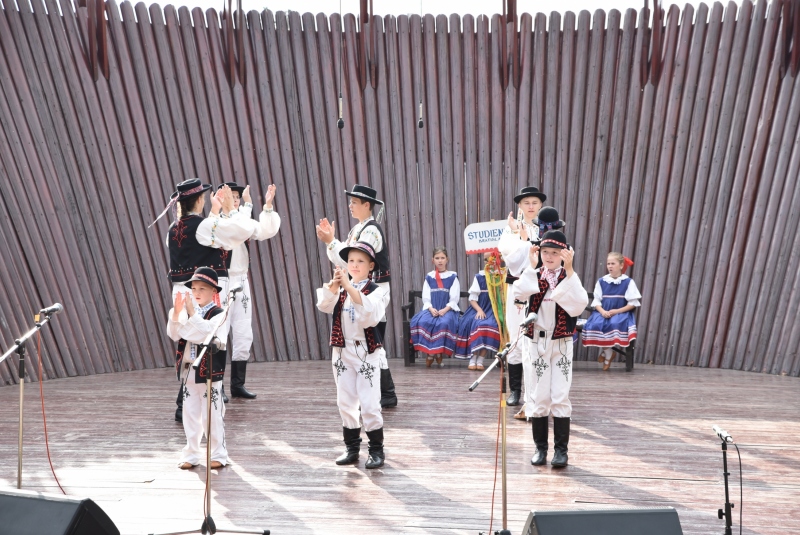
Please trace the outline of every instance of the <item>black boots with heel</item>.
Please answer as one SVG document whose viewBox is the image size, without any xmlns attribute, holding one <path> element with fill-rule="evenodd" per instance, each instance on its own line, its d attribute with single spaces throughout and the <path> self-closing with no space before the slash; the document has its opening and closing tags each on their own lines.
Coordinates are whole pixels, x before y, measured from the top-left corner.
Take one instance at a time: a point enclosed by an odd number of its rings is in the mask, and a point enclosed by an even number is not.
<svg viewBox="0 0 800 535">
<path fill-rule="evenodd" d="M 230 389 L 231 397 L 249 399 L 255 399 L 258 395 L 248 391 L 245 387 L 247 361 L 231 361 L 231 368 Z"/>
<path fill-rule="evenodd" d="M 548 449 L 548 416 L 543 417 L 532 417 L 532 430 L 533 438 L 536 448 L 536 453 L 531 460 L 531 464 L 535 466 L 545 465 Z"/>
<path fill-rule="evenodd" d="M 334 462 L 338 465 L 344 465 L 357 463 L 359 458 L 359 453 L 361 441 L 360 434 L 361 430 L 360 428 L 352 429 L 343 427 L 343 438 L 346 448 L 345 453 L 338 457 Z"/>
<path fill-rule="evenodd" d="M 383 428 L 371 431 L 367 431 L 367 435 L 369 440 L 369 457 L 365 465 L 365 468 L 372 469 L 381 467 L 384 465 L 385 457 L 383 447 L 384 435 Z"/>
<path fill-rule="evenodd" d="M 554 434 L 554 447 L 555 453 L 551 463 L 552 467 L 559 468 L 567 466 L 568 462 L 568 454 L 567 456 L 570 428 L 570 417 L 553 417 L 554 425 L 553 424 Z"/>
<path fill-rule="evenodd" d="M 517 406 L 521 404 L 521 393 L 523 373 L 523 364 L 507 364 L 508 372 L 508 384 L 510 392 L 510 396 L 507 398 L 506 405 L 509 406 Z"/>
</svg>

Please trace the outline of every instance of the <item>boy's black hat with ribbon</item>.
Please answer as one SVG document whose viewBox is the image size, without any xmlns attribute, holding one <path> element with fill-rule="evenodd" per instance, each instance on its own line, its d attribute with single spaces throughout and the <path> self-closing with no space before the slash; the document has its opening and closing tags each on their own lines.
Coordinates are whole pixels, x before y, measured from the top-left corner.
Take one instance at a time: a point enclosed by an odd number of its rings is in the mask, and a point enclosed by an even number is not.
<svg viewBox="0 0 800 535">
<path fill-rule="evenodd" d="M 340 252 L 340 257 L 347 262 L 349 253 L 352 250 L 359 250 L 369 255 L 372 261 L 375 262 L 376 260 L 376 254 L 372 246 L 368 243 L 362 241 L 358 241 L 352 245 L 344 248 Z"/>
<path fill-rule="evenodd" d="M 558 230 L 552 230 L 545 233 L 540 242 L 539 247 L 542 248 L 546 248 L 567 249 L 569 246 L 567 239 L 564 233 Z"/>
<path fill-rule="evenodd" d="M 210 267 L 198 267 L 195 271 L 191 279 L 184 283 L 187 287 L 191 288 L 193 281 L 203 282 L 212 286 L 219 292 L 223 290 L 218 284 L 218 276 L 215 270 Z"/>
</svg>

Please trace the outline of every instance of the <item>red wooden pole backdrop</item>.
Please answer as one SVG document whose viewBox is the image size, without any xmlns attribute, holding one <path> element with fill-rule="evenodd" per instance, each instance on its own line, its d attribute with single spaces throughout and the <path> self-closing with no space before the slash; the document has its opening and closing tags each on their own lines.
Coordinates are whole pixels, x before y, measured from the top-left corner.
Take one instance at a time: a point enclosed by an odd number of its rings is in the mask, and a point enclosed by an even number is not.
<svg viewBox="0 0 800 535">
<path fill-rule="evenodd" d="M 331 275 L 330 265 L 314 233 L 314 222 L 323 217 L 336 220 L 340 236 L 351 226 L 343 190 L 358 182 L 376 187 L 387 204 L 385 226 L 394 274 L 388 345 L 390 356 L 400 356 L 400 307 L 408 290 L 420 288 L 433 245 L 445 244 L 464 288 L 481 262 L 464 256 L 462 231 L 471 222 L 504 218 L 513 207 L 512 194 L 523 185 L 539 185 L 568 223 L 567 234 L 577 250 L 576 268 L 588 290 L 604 272 L 605 253 L 617 249 L 637 261 L 631 273 L 642 290 L 637 360 L 669 364 L 706 366 L 800 375 L 800 180 L 800 85 L 796 84 L 800 11 L 796 2 L 766 2 L 661 9 L 553 14 L 517 13 L 516 2 L 507 3 L 507 15 L 374 16 L 366 7 L 359 16 L 241 11 L 230 1 L 226 11 L 94 2 L 37 1 L 0 11 L 0 174 L 5 193 L 0 199 L 0 246 L 5 253 L 0 272 L 6 290 L 0 296 L 0 334 L 6 345 L 31 322 L 33 311 L 59 300 L 67 308 L 44 336 L 46 378 L 170 366 L 173 348 L 163 331 L 170 287 L 166 279 L 165 221 L 146 229 L 178 181 L 195 176 L 215 184 L 231 179 L 250 184 L 260 196 L 274 182 L 283 226 L 277 238 L 253 246 L 255 360 L 327 359 L 328 318 L 314 310 L 314 289 Z M 0 366 L 3 383 L 17 380 L 14 360 Z M 338 93 L 342 92 L 345 127 L 338 130 Z M 420 101 L 425 127 L 417 129 Z M 579 349 L 577 359 L 593 357 Z"/>
</svg>

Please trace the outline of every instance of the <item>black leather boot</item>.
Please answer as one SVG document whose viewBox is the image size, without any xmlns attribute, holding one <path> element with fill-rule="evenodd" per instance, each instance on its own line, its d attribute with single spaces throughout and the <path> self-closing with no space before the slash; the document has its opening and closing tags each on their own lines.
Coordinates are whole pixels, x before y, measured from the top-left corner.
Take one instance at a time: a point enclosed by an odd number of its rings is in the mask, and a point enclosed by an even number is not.
<svg viewBox="0 0 800 535">
<path fill-rule="evenodd" d="M 548 449 L 548 417 L 532 417 L 532 429 L 533 439 L 536 446 L 536 454 L 532 457 L 531 462 L 532 465 L 537 466 L 545 465 Z"/>
<path fill-rule="evenodd" d="M 568 447 L 570 428 L 570 417 L 563 418 L 553 417 L 554 425 L 554 447 L 555 453 L 550 465 L 554 467 L 559 468 L 567 466 L 568 462 Z"/>
<path fill-rule="evenodd" d="M 380 376 L 381 396 L 380 403 L 383 408 L 392 408 L 397 406 L 398 401 L 395 390 L 395 386 L 389 368 L 380 370 L 381 378 Z"/>
<path fill-rule="evenodd" d="M 220 388 L 221 393 L 224 404 L 229 402 L 229 399 L 224 390 L 224 383 L 223 383 Z"/>
<path fill-rule="evenodd" d="M 334 462 L 338 465 L 344 465 L 357 463 L 359 458 L 359 453 L 361 441 L 360 434 L 361 430 L 360 428 L 352 429 L 343 427 L 343 437 L 346 448 L 345 453 L 338 457 Z"/>
<path fill-rule="evenodd" d="M 247 361 L 231 361 L 231 384 L 230 386 L 231 396 L 234 397 L 249 399 L 254 399 L 258 396 L 250 392 L 244 387 L 246 376 Z"/>
<path fill-rule="evenodd" d="M 517 406 L 521 404 L 521 393 L 523 369 L 523 364 L 508 364 L 508 379 L 509 389 L 511 393 L 506 402 L 506 406 Z"/>
<path fill-rule="evenodd" d="M 183 400 L 184 392 L 183 394 L 184 386 L 182 381 L 181 383 L 176 401 L 177 408 L 175 414 L 175 421 L 182 423 L 182 416 Z"/>
<path fill-rule="evenodd" d="M 367 431 L 367 435 L 369 440 L 369 458 L 365 464 L 365 468 L 371 469 L 380 467 L 384 465 L 385 455 L 384 457 L 383 443 L 384 437 L 383 428 L 371 431 Z"/>
</svg>

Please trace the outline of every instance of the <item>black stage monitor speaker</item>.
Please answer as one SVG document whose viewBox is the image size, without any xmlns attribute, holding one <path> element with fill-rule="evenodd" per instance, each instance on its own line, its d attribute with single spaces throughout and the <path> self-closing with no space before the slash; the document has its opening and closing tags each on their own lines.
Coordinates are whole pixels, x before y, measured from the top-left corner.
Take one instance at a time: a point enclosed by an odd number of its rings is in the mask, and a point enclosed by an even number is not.
<svg viewBox="0 0 800 535">
<path fill-rule="evenodd" d="M 0 533 L 19 535 L 119 535 L 119 531 L 109 517 L 90 499 L 84 499 L 27 491 L 2 489 L 0 493 Z"/>
<path fill-rule="evenodd" d="M 531 511 L 522 533 L 526 535 L 578 535 L 582 534 L 601 535 L 683 535 L 677 512 L 674 508 L 668 508 L 631 508 L 564 511 Z"/>
</svg>

